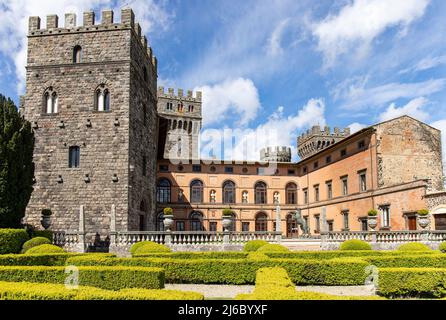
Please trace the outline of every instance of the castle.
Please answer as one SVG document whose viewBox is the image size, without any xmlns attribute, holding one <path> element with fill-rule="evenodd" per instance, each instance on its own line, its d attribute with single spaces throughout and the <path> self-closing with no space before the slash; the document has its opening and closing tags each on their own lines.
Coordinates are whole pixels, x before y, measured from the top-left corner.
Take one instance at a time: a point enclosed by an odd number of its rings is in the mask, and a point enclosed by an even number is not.
<svg viewBox="0 0 446 320">
<path fill-rule="evenodd" d="M 229 207 L 234 211 L 233 231 L 266 231 L 281 230 L 286 238 L 300 235 L 291 212 L 300 209 L 313 234 L 320 233 L 322 226 L 321 213 L 325 212 L 328 231 L 367 230 L 367 212 L 371 209 L 379 210 L 379 227 L 384 230 L 417 230 L 416 211 L 429 207 L 434 214 L 433 228 L 446 230 L 446 195 L 444 191 L 440 131 L 407 116 L 372 126 L 352 134 L 348 130 L 314 127 L 298 138 L 299 163 L 292 163 L 291 148 L 270 146 L 260 151 L 262 163 L 202 161 L 199 152 L 199 134 L 202 127 L 202 92 L 157 88 L 157 60 L 130 8 L 122 9 L 120 22 L 115 22 L 113 11 L 103 11 L 101 22 L 97 25 L 94 12 L 83 13 L 83 25 L 78 26 L 76 14 L 66 14 L 64 27 L 59 26 L 58 16 L 48 16 L 46 28 L 41 28 L 40 17 L 30 17 L 29 24 L 26 94 L 21 100 L 20 112 L 32 123 L 36 139 L 34 161 L 36 167 L 34 189 L 26 214 L 25 222 L 39 227 L 42 209 L 52 209 L 52 230 L 77 231 L 79 224 L 79 209 L 84 212 L 86 233 L 106 236 L 110 233 L 112 212 L 115 218 L 113 227 L 118 231 L 163 230 L 163 208 L 172 207 L 175 215 L 174 231 L 221 231 L 222 210 Z M 275 166 L 275 172 L 264 174 L 268 163 Z M 281 217 L 275 217 L 278 204 L 281 208 Z"/>
</svg>

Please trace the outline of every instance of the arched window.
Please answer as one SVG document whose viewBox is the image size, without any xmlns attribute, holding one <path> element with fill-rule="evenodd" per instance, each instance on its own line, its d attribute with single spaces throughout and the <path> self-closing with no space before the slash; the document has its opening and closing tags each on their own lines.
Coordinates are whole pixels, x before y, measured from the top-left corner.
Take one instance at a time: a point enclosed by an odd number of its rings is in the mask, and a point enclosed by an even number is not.
<svg viewBox="0 0 446 320">
<path fill-rule="evenodd" d="M 267 187 L 265 183 L 263 182 L 258 182 L 255 186 L 255 203 L 258 204 L 267 204 Z"/>
<path fill-rule="evenodd" d="M 223 184 L 223 203 L 226 204 L 235 204 L 236 202 L 236 190 L 235 183 L 231 181 L 228 181 Z"/>
<path fill-rule="evenodd" d="M 190 231 L 198 232 L 203 231 L 204 231 L 203 218 L 203 214 L 200 212 L 195 211 L 191 213 L 190 218 Z"/>
<path fill-rule="evenodd" d="M 194 106 L 193 105 L 189 105 L 188 110 L 190 112 L 194 112 Z"/>
<path fill-rule="evenodd" d="M 297 204 L 297 185 L 294 183 L 289 183 L 286 187 L 286 203 L 289 204 Z"/>
<path fill-rule="evenodd" d="M 44 113 L 49 114 L 54 114 L 58 113 L 58 96 L 55 90 L 51 87 L 46 90 L 44 94 L 43 105 L 43 109 Z"/>
<path fill-rule="evenodd" d="M 178 104 L 178 112 L 183 112 L 183 108 L 184 108 L 183 104 Z"/>
<path fill-rule="evenodd" d="M 157 188 L 157 202 L 160 203 L 170 203 L 171 201 L 171 184 L 169 180 L 164 178 L 160 180 L 159 180 Z"/>
<path fill-rule="evenodd" d="M 103 84 L 102 84 L 96 89 L 95 98 L 95 107 L 96 111 L 103 112 L 111 111 L 110 110 L 110 92 L 108 88 Z"/>
<path fill-rule="evenodd" d="M 82 47 L 78 45 L 74 47 L 73 52 L 73 63 L 77 64 L 82 62 Z"/>
<path fill-rule="evenodd" d="M 203 183 L 199 180 L 195 180 L 191 183 L 190 187 L 190 191 L 191 203 L 202 203 L 203 201 Z"/>
<path fill-rule="evenodd" d="M 268 219 L 266 213 L 262 212 L 261 212 L 256 215 L 255 228 L 256 232 L 267 232 L 268 230 Z"/>
</svg>

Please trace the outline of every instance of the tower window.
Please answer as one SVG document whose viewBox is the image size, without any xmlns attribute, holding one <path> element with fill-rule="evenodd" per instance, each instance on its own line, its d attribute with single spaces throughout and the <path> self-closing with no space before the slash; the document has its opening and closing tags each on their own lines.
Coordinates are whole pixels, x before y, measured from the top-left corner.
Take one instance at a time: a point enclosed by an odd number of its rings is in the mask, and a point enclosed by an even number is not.
<svg viewBox="0 0 446 320">
<path fill-rule="evenodd" d="M 166 110 L 171 111 L 173 110 L 173 103 L 169 102 L 168 102 L 166 106 Z"/>
<path fill-rule="evenodd" d="M 182 104 L 178 104 L 178 112 L 183 112 L 183 105 Z"/>
<path fill-rule="evenodd" d="M 190 112 L 194 112 L 194 106 L 193 105 L 189 105 L 188 110 Z"/>
<path fill-rule="evenodd" d="M 80 147 L 76 146 L 73 146 L 69 148 L 69 168 L 79 168 L 80 166 Z"/>
<path fill-rule="evenodd" d="M 102 84 L 97 88 L 95 96 L 95 107 L 96 111 L 102 112 L 106 112 L 110 111 L 110 92 L 107 87 L 103 84 Z"/>
<path fill-rule="evenodd" d="M 45 91 L 44 96 L 43 103 L 43 107 L 44 113 L 49 114 L 53 114 L 58 113 L 58 96 L 57 94 L 51 86 L 50 88 Z"/>
<path fill-rule="evenodd" d="M 75 46 L 73 50 L 73 63 L 77 64 L 82 62 L 82 48 L 79 46 Z"/>
</svg>

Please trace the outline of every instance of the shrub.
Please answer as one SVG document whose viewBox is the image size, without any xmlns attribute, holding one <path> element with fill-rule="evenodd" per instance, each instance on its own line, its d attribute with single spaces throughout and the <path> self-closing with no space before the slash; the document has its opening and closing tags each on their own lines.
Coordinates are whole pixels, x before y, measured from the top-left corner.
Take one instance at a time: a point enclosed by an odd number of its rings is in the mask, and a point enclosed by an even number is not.
<svg viewBox="0 0 446 320">
<path fill-rule="evenodd" d="M 416 213 L 421 216 L 425 216 L 429 215 L 429 210 L 425 209 L 421 209 L 423 210 L 420 210 Z"/>
<path fill-rule="evenodd" d="M 32 248 L 38 246 L 45 244 L 49 244 L 53 243 L 48 239 L 43 237 L 37 237 L 35 238 L 34 238 L 25 242 L 22 248 L 22 253 L 27 253 L 25 252 Z"/>
<path fill-rule="evenodd" d="M 224 217 L 232 217 L 232 216 L 234 213 L 232 209 L 227 208 L 223 210 L 222 215 Z"/>
<path fill-rule="evenodd" d="M 403 252 L 404 254 L 392 256 L 372 257 L 374 256 L 362 258 L 367 261 L 371 264 L 379 268 L 415 268 L 419 267 L 428 268 L 446 268 L 446 255 L 438 253 L 436 254 L 415 254 L 418 252 Z"/>
<path fill-rule="evenodd" d="M 446 253 L 446 242 L 442 242 L 439 246 L 439 250 L 443 253 Z"/>
<path fill-rule="evenodd" d="M 245 252 L 169 252 L 167 253 L 154 253 L 138 254 L 138 257 L 156 258 L 179 259 L 238 259 L 243 259 L 247 258 L 249 254 Z"/>
<path fill-rule="evenodd" d="M 23 245 L 29 238 L 29 237 L 26 231 L 21 229 L 0 229 L 0 254 L 20 253 Z"/>
<path fill-rule="evenodd" d="M 256 251 L 260 253 L 275 252 L 289 252 L 289 249 L 279 244 L 269 244 L 264 246 L 263 246 Z"/>
<path fill-rule="evenodd" d="M 53 232 L 49 230 L 45 230 L 41 231 L 39 230 L 35 230 L 33 231 L 32 232 L 32 238 L 41 237 L 49 239 L 51 242 L 52 244 L 53 240 Z"/>
<path fill-rule="evenodd" d="M 379 293 L 384 296 L 393 298 L 398 297 L 433 297 L 437 298 L 446 296 L 446 269 L 442 268 L 384 268 L 379 270 Z"/>
<path fill-rule="evenodd" d="M 371 245 L 368 243 L 367 242 L 355 239 L 351 239 L 353 240 L 348 240 L 342 243 L 340 247 L 341 252 L 342 251 L 347 250 L 372 250 Z"/>
<path fill-rule="evenodd" d="M 244 249 L 245 252 L 254 252 L 258 250 L 260 248 L 264 246 L 270 244 L 266 241 L 262 240 L 252 240 L 254 241 L 250 241 L 245 244 Z"/>
<path fill-rule="evenodd" d="M 373 209 L 369 211 L 368 212 L 368 216 L 371 217 L 376 217 L 378 213 L 378 211 L 374 209 Z"/>
<path fill-rule="evenodd" d="M 171 208 L 166 208 L 163 210 L 163 214 L 169 216 L 173 215 L 173 209 Z"/>
<path fill-rule="evenodd" d="M 28 250 L 27 250 L 26 254 L 40 254 L 57 253 L 61 253 L 65 252 L 63 249 L 57 246 L 49 244 L 44 244 L 42 245 L 36 246 L 31 248 Z"/>
<path fill-rule="evenodd" d="M 428 246 L 422 243 L 414 242 L 412 243 L 407 243 L 399 246 L 398 249 L 400 251 L 406 251 L 404 252 L 411 251 L 432 251 L 432 249 Z"/>
<path fill-rule="evenodd" d="M 296 252 L 296 251 L 284 253 L 265 253 L 268 257 L 272 258 L 295 259 L 331 259 L 335 258 L 356 257 L 389 257 L 402 256 L 407 255 L 407 252 L 397 251 L 385 251 L 363 250 L 342 251 L 339 250 L 335 251 L 304 251 Z M 426 251 L 422 252 L 413 252 L 409 253 L 413 256 L 413 255 L 424 256 L 428 255 L 435 254 L 435 251 Z"/>
<path fill-rule="evenodd" d="M 79 285 L 90 286 L 111 290 L 117 290 L 125 288 L 135 288 L 158 289 L 164 288 L 164 284 L 165 278 L 163 269 L 157 268 L 135 267 L 116 266 L 112 267 L 98 266 L 90 266 L 86 267 L 79 267 Z M 57 283 L 64 284 L 67 277 L 66 267 L 26 266 L 2 266 L 0 269 L 0 281 L 23 282 L 52 283 Z"/>
<path fill-rule="evenodd" d="M 42 216 L 51 216 L 52 214 L 52 213 L 51 209 L 43 209 L 41 212 Z"/>
<path fill-rule="evenodd" d="M 57 284 L 23 283 L 0 282 L 0 299 L 3 300 L 204 300 L 204 296 L 198 293 L 190 292 L 166 290 L 128 289 L 124 289 L 117 291 L 112 291 L 91 287 L 81 286 L 75 290 L 66 289 L 65 285 Z"/>
<path fill-rule="evenodd" d="M 198 259 L 194 260 L 149 258 L 99 258 L 78 256 L 67 260 L 67 265 L 92 266 L 102 265 L 111 266 L 121 265 L 130 266 L 156 267 L 164 269 L 166 274 L 166 280 L 171 283 L 216 284 L 230 284 L 241 285 L 254 283 L 257 270 L 268 267 L 281 267 L 286 270 L 294 283 L 301 285 L 325 285 L 329 286 L 362 285 L 366 279 L 365 268 L 370 264 L 358 258 L 343 258 L 328 260 L 282 259 Z"/>
<path fill-rule="evenodd" d="M 171 249 L 164 245 L 159 244 L 152 242 L 146 242 L 135 250 L 133 256 L 137 256 L 141 254 L 156 253 L 167 253 L 171 252 Z"/>
<path fill-rule="evenodd" d="M 4 255 L 0 255 L 0 266 L 64 266 L 67 259 L 72 257 L 81 256 L 85 256 L 98 258 L 109 257 L 113 257 L 116 255 L 110 254 L 102 254 L 97 253 L 91 254 L 84 254 L 62 253 L 50 254 L 30 254 L 22 255 L 14 254 Z"/>
</svg>

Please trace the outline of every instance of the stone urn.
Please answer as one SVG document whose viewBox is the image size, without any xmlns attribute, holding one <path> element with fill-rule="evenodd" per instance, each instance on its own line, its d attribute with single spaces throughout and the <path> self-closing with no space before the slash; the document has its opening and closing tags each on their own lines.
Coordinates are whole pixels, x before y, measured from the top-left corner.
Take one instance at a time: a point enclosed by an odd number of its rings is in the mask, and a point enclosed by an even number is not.
<svg viewBox="0 0 446 320">
<path fill-rule="evenodd" d="M 50 228 L 51 224 L 51 216 L 47 215 L 42 215 L 41 225 L 42 225 L 45 230 L 48 230 Z"/>
<path fill-rule="evenodd" d="M 430 219 L 430 215 L 417 215 L 417 218 L 418 224 L 422 230 L 424 230 L 429 226 L 431 222 Z"/>
<path fill-rule="evenodd" d="M 174 216 L 172 215 L 164 215 L 164 220 L 163 222 L 165 230 L 166 231 L 170 232 L 174 222 Z"/>
<path fill-rule="evenodd" d="M 377 220 L 377 216 L 368 216 L 367 222 L 369 227 L 372 231 L 375 231 L 375 227 L 376 228 L 378 223 Z"/>
<path fill-rule="evenodd" d="M 229 232 L 231 229 L 232 224 L 233 220 L 232 222 L 232 217 L 230 216 L 223 216 L 222 221 L 223 228 L 225 232 Z"/>
</svg>

